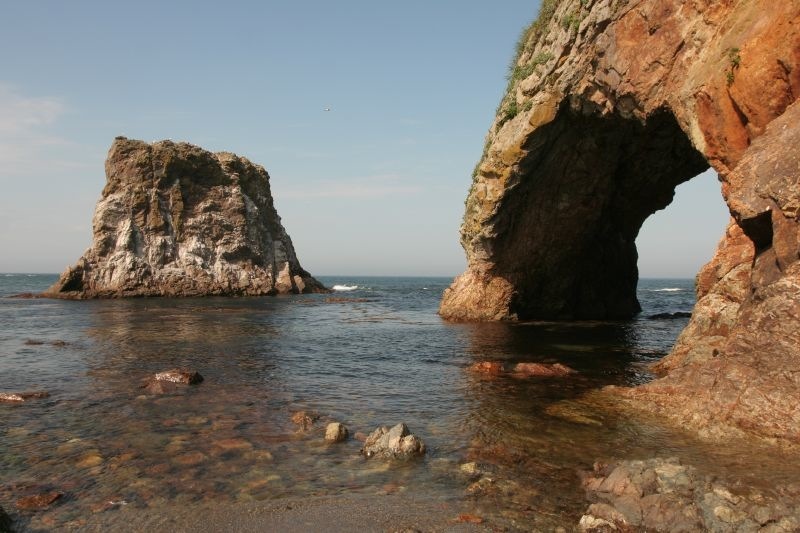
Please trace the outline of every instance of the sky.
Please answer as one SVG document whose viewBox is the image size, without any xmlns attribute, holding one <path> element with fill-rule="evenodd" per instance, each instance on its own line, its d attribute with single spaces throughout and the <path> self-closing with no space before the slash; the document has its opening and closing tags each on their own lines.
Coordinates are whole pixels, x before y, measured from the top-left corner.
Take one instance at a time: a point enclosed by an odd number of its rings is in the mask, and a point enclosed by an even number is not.
<svg viewBox="0 0 800 533">
<path fill-rule="evenodd" d="M 457 275 L 466 267 L 458 232 L 473 167 L 506 84 L 505 73 L 520 31 L 536 16 L 538 1 L 504 0 L 502 8 L 487 2 L 406 1 L 278 2 L 139 1 L 131 2 L 38 0 L 6 3 L 0 28 L 0 272 L 59 272 L 76 261 L 91 242 L 91 217 L 105 181 L 103 163 L 112 140 L 118 135 L 149 141 L 164 139 L 187 141 L 213 151 L 229 150 L 263 165 L 270 174 L 274 201 L 305 269 L 316 275 Z M 709 174 L 679 187 L 673 205 L 648 219 L 639 237 L 640 273 L 643 277 L 692 277 L 711 256 L 728 218 L 715 176 Z"/>
</svg>

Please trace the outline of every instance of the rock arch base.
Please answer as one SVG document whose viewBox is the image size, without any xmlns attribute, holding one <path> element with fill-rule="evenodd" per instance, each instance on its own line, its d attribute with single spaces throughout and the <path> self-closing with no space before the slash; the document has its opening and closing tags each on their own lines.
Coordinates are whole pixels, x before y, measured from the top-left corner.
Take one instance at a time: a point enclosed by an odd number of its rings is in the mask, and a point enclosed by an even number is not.
<svg viewBox="0 0 800 533">
<path fill-rule="evenodd" d="M 440 310 L 443 317 L 456 320 L 490 320 L 524 318 L 615 318 L 631 316 L 638 310 L 635 238 L 646 216 L 670 203 L 675 186 L 712 165 L 721 177 L 723 195 L 733 217 L 712 261 L 698 274 L 698 302 L 690 322 L 671 354 L 658 365 L 665 376 L 643 387 L 618 392 L 617 399 L 655 411 L 710 436 L 733 431 L 800 445 L 800 104 L 800 5 L 796 2 L 731 2 L 671 0 L 567 0 L 560 2 L 552 19 L 524 50 L 516 66 L 527 76 L 511 86 L 487 137 L 487 144 L 467 201 L 461 236 L 469 267 L 445 293 Z M 517 113 L 508 113 L 510 100 Z"/>
</svg>

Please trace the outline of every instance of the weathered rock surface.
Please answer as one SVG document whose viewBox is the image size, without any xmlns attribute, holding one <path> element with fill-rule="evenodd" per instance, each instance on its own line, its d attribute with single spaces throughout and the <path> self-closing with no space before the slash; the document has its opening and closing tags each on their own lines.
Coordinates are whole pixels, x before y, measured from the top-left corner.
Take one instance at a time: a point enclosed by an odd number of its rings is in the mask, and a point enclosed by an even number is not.
<svg viewBox="0 0 800 533">
<path fill-rule="evenodd" d="M 668 376 L 628 393 L 634 405 L 652 408 L 674 420 L 712 434 L 733 431 L 800 444 L 800 402 L 796 402 L 800 361 L 800 155 L 800 4 L 796 2 L 718 2 L 703 0 L 545 0 L 542 17 L 523 38 L 521 51 L 474 177 L 461 230 L 469 267 L 445 292 L 439 313 L 447 319 L 462 320 L 626 318 L 638 313 L 635 239 L 646 217 L 670 203 L 676 186 L 711 166 L 717 171 L 732 219 L 713 259 L 698 275 L 699 302 L 672 355 L 658 366 Z"/>
<path fill-rule="evenodd" d="M 45 294 L 52 297 L 73 298 L 148 296 L 257 295 L 325 291 L 324 287 L 300 267 L 291 241 L 274 207 L 269 185 L 269 177 L 264 168 L 232 153 L 211 153 L 190 144 L 165 141 L 150 144 L 118 136 L 111 146 L 106 163 L 107 182 L 93 217 L 93 243 L 73 267 L 68 268 Z"/>
<path fill-rule="evenodd" d="M 426 449 L 425 445 L 421 439 L 415 435 L 411 434 L 407 426 L 403 423 L 400 423 L 391 428 L 385 426 L 381 426 L 371 433 L 366 439 L 361 451 L 368 458 L 376 456 L 386 458 L 409 458 L 425 454 Z"/>
<path fill-rule="evenodd" d="M 592 503 L 579 521 L 580 530 L 593 532 L 628 531 L 716 531 L 720 532 L 755 531 L 785 532 L 796 531 L 800 528 L 800 513 L 795 506 L 799 487 L 782 487 L 774 494 L 768 496 L 755 489 L 733 491 L 711 478 L 699 475 L 696 469 L 682 464 L 676 459 L 659 459 L 624 461 L 609 465 L 596 464 L 594 472 L 584 476 L 584 486 Z"/>
</svg>

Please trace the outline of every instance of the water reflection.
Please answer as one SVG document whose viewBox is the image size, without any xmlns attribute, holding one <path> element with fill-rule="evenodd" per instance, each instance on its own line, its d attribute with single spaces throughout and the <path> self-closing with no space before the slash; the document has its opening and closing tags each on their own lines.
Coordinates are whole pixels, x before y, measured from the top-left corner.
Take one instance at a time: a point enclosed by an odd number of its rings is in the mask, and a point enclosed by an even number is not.
<svg viewBox="0 0 800 533">
<path fill-rule="evenodd" d="M 0 469 L 13 484 L 0 487 L 0 504 L 8 505 L 20 491 L 50 488 L 66 493 L 62 504 L 31 518 L 30 527 L 75 527 L 110 501 L 125 501 L 125 509 L 150 509 L 174 518 L 187 510 L 284 497 L 303 498 L 316 495 L 407 493 L 426 498 L 452 498 L 496 524 L 527 528 L 572 527 L 586 504 L 576 473 L 596 461 L 614 457 L 641 458 L 676 454 L 689 462 L 711 464 L 717 472 L 746 472 L 744 461 L 736 450 L 710 450 L 653 420 L 626 417 L 585 395 L 608 385 L 631 385 L 649 378 L 644 365 L 666 351 L 682 326 L 681 321 L 653 322 L 447 324 L 436 317 L 437 291 L 447 282 L 411 281 L 374 286 L 352 301 L 329 300 L 323 295 L 283 298 L 146 299 L 93 302 L 14 302 L 14 309 L 0 304 L 2 369 L 14 387 L 40 386 L 52 392 L 49 400 L 3 409 L 3 444 Z M 362 459 L 358 439 L 330 447 L 321 438 L 327 420 L 343 421 L 355 434 L 404 420 L 429 445 L 429 455 L 422 461 L 401 465 Z M 482 361 L 565 363 L 579 372 L 566 378 L 489 377 L 467 371 L 471 363 Z M 140 388 L 141 378 L 176 365 L 196 368 L 206 379 L 202 384 L 167 395 L 152 395 Z M 306 432 L 291 423 L 291 413 L 303 409 L 321 412 L 322 422 Z M 64 339 L 66 346 L 25 346 L 25 338 Z M 108 528 L 125 526 L 131 510 L 105 519 Z M 773 467 L 766 464 L 756 476 L 768 480 Z"/>
</svg>

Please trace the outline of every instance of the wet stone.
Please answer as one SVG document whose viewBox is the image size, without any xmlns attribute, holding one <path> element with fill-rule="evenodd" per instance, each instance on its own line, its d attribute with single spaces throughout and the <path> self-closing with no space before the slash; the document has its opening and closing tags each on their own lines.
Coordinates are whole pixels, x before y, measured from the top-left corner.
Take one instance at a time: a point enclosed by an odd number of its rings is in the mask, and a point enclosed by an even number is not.
<svg viewBox="0 0 800 533">
<path fill-rule="evenodd" d="M 407 426 L 402 422 L 391 428 L 384 426 L 379 427 L 368 436 L 361 451 L 362 454 L 369 458 L 375 456 L 387 458 L 407 458 L 424 455 L 426 449 L 422 440 L 415 435 L 411 434 Z"/>
<path fill-rule="evenodd" d="M 47 509 L 52 504 L 61 498 L 62 498 L 63 494 L 58 492 L 49 492 L 45 493 L 42 493 L 18 499 L 15 506 L 20 510 L 31 511 L 35 511 Z"/>
<path fill-rule="evenodd" d="M 177 368 L 157 373 L 154 375 L 153 379 L 157 381 L 184 384 L 200 384 L 205 379 L 197 371 L 193 370 Z"/>
<path fill-rule="evenodd" d="M 18 403 L 25 402 L 32 399 L 40 399 L 49 397 L 49 393 L 42 391 L 33 391 L 29 392 L 18 392 L 16 393 L 0 392 L 0 403 Z"/>
<path fill-rule="evenodd" d="M 347 428 L 342 424 L 338 422 L 333 422 L 327 425 L 325 435 L 325 441 L 334 443 L 341 442 L 345 441 L 348 437 L 349 433 Z"/>
</svg>

